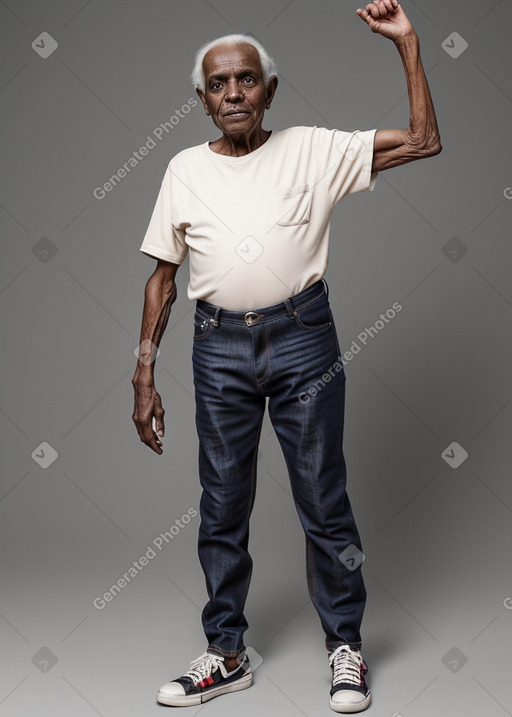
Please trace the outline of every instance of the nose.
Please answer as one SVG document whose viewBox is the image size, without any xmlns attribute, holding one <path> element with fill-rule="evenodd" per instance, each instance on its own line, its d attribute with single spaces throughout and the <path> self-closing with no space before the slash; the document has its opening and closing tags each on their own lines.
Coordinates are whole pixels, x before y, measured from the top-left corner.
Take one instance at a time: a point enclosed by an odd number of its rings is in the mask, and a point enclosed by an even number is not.
<svg viewBox="0 0 512 717">
<path fill-rule="evenodd" d="M 228 83 L 226 87 L 226 91 L 225 98 L 230 102 L 234 102 L 239 101 L 243 99 L 243 95 L 239 86 L 235 79 L 231 79 Z"/>
</svg>

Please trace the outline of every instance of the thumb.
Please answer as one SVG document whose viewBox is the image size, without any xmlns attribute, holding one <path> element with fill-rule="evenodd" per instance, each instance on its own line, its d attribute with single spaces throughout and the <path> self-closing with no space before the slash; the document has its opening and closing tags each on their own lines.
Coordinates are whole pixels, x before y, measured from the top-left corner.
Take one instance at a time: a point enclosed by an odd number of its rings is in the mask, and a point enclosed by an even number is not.
<svg viewBox="0 0 512 717">
<path fill-rule="evenodd" d="M 163 437 L 165 433 L 164 414 L 164 410 L 160 398 L 156 396 L 155 400 L 154 415 L 154 429 L 157 434 L 161 437 Z"/>
</svg>

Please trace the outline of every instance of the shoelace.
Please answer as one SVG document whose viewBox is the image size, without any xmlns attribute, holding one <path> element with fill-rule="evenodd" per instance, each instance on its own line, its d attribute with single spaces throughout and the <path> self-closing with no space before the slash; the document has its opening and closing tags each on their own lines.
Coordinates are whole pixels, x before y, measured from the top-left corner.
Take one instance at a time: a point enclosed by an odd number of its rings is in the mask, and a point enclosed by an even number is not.
<svg viewBox="0 0 512 717">
<path fill-rule="evenodd" d="M 333 686 L 341 682 L 352 684 L 357 686 L 361 686 L 361 674 L 362 658 L 359 652 L 353 650 L 347 645 L 341 645 L 333 651 L 329 658 L 329 663 L 333 668 Z"/>
<path fill-rule="evenodd" d="M 210 653 L 205 653 L 191 662 L 190 667 L 185 676 L 190 677 L 195 684 L 204 680 L 210 676 L 214 672 L 218 669 L 220 669 L 223 676 L 226 677 L 227 673 L 223 663 L 223 658 Z"/>
</svg>

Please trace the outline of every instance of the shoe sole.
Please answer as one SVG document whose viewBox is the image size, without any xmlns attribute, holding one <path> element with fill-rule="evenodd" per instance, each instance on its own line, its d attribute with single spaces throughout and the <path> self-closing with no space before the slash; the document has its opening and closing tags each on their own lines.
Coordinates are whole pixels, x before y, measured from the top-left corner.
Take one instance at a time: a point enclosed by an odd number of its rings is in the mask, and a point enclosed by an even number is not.
<svg viewBox="0 0 512 717">
<path fill-rule="evenodd" d="M 220 695 L 237 691 L 249 688 L 252 683 L 252 673 L 247 671 L 240 679 L 226 685 L 220 685 L 206 692 L 190 695 L 167 695 L 158 691 L 157 696 L 157 702 L 170 706 L 189 706 L 202 704 Z"/>
<path fill-rule="evenodd" d="M 350 705 L 344 705 L 336 704 L 330 696 L 329 700 L 329 704 L 332 710 L 338 713 L 343 713 L 347 714 L 360 712 L 368 708 L 370 704 L 371 700 L 371 694 L 369 693 L 365 699 L 358 704 Z"/>
</svg>

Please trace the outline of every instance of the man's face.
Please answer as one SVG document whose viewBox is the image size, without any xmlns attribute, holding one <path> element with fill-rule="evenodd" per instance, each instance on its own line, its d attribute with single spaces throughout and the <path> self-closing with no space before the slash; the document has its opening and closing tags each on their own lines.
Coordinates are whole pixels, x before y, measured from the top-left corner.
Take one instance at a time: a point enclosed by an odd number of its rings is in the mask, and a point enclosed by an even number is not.
<svg viewBox="0 0 512 717">
<path fill-rule="evenodd" d="M 207 53 L 203 61 L 203 67 L 205 79 L 205 92 L 197 90 L 207 114 L 211 116 L 216 126 L 225 134 L 233 136 L 251 133 L 261 125 L 266 107 L 270 105 L 277 84 L 276 77 L 269 84 L 269 88 L 265 88 L 258 52 L 253 46 L 246 43 L 237 45 L 225 45 L 214 48 Z"/>
</svg>

